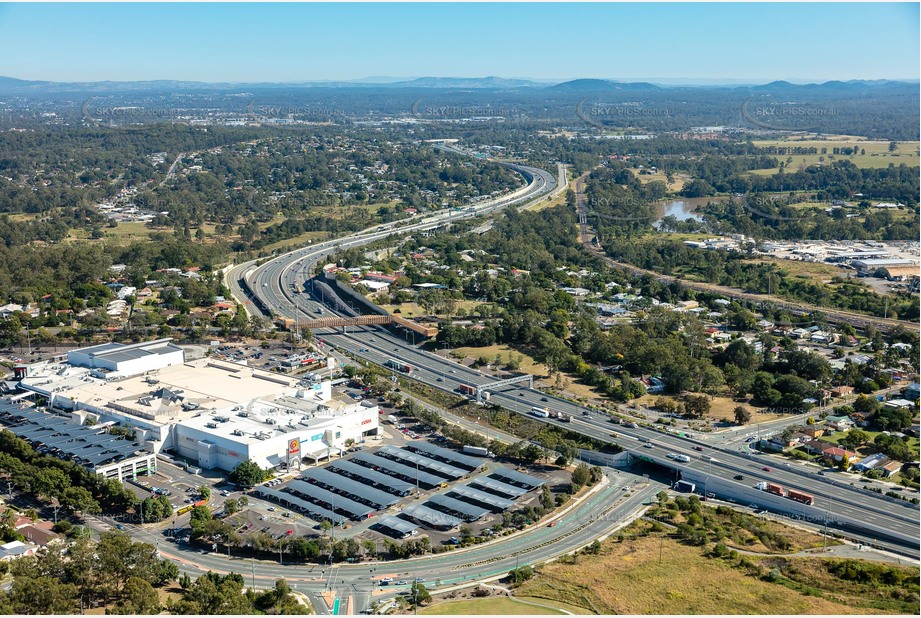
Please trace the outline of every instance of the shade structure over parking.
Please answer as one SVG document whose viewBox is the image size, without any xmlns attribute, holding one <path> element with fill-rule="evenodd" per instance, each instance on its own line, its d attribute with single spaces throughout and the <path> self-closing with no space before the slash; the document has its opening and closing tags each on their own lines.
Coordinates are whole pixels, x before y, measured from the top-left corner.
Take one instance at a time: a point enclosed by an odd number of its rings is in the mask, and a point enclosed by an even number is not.
<svg viewBox="0 0 921 618">
<path fill-rule="evenodd" d="M 448 494 L 449 497 L 454 497 L 467 502 L 487 508 L 498 513 L 510 509 L 515 505 L 515 501 L 505 498 L 499 497 L 484 491 L 466 485 L 462 485 L 453 488 Z"/>
<path fill-rule="evenodd" d="M 488 478 L 494 478 L 512 485 L 526 488 L 532 490 L 545 484 L 545 481 L 533 476 L 516 471 L 506 467 L 502 467 L 495 470 Z"/>
<path fill-rule="evenodd" d="M 407 517 L 419 522 L 428 527 L 441 530 L 448 530 L 458 526 L 464 521 L 458 518 L 435 510 L 423 504 L 415 504 L 408 507 L 402 512 L 402 516 Z"/>
<path fill-rule="evenodd" d="M 398 538 L 405 538 L 413 533 L 420 525 L 392 515 L 388 515 L 380 519 L 373 527 L 389 535 Z"/>
<path fill-rule="evenodd" d="M 484 464 L 483 458 L 474 457 L 460 453 L 456 451 L 437 446 L 425 441 L 411 441 L 406 444 L 405 448 L 442 462 L 471 471 L 476 470 Z"/>
<path fill-rule="evenodd" d="M 360 503 L 317 486 L 303 481 L 293 480 L 286 486 L 285 491 L 295 493 L 312 502 L 318 503 L 322 506 L 335 512 L 346 512 L 350 518 L 357 520 L 363 520 L 374 512 L 374 508 Z"/>
<path fill-rule="evenodd" d="M 384 509 L 398 502 L 400 498 L 392 494 L 373 488 L 367 484 L 356 481 L 323 468 L 309 469 L 300 476 L 305 480 L 317 484 L 333 492 L 344 495 L 358 502 L 369 505 L 376 509 Z"/>
<path fill-rule="evenodd" d="M 7 400 L 0 402 L 0 421 L 16 436 L 30 441 L 41 452 L 71 459 L 78 464 L 94 468 L 106 463 L 127 458 L 146 450 L 140 443 L 126 440 L 119 435 L 100 433 L 102 429 L 81 425 L 75 425 L 68 419 L 52 414 L 35 411 L 29 408 L 20 408 L 18 404 Z"/>
<path fill-rule="evenodd" d="M 396 447 L 388 446 L 384 446 L 376 454 L 388 458 L 394 459 L 413 466 L 418 465 L 432 473 L 453 480 L 460 478 L 466 475 L 467 471 L 456 467 L 446 463 L 440 462 L 420 454 Z"/>
<path fill-rule="evenodd" d="M 489 510 L 448 496 L 443 494 L 432 495 L 425 505 L 436 510 L 441 511 L 453 516 L 458 517 L 468 522 L 472 522 L 481 518 L 489 512 Z"/>
<path fill-rule="evenodd" d="M 400 480 L 394 477 L 358 464 L 350 460 L 338 460 L 328 465 L 327 468 L 348 476 L 363 483 L 367 483 L 378 489 L 400 496 L 406 496 L 411 492 L 415 485 Z"/>
<path fill-rule="evenodd" d="M 420 486 L 428 488 L 437 487 L 443 483 L 444 479 L 419 469 L 372 454 L 368 453 L 358 453 L 352 460 L 364 465 L 376 467 L 385 473 L 399 478 L 405 481 L 415 483 L 417 479 Z"/>
<path fill-rule="evenodd" d="M 347 518 L 320 506 L 306 501 L 294 495 L 271 488 L 263 486 L 258 486 L 252 491 L 261 496 L 271 499 L 292 509 L 300 512 L 319 522 L 326 520 L 330 521 L 333 525 L 339 525 L 347 520 Z"/>
<path fill-rule="evenodd" d="M 490 493 L 509 498 L 516 498 L 525 494 L 530 490 L 524 488 L 511 485 L 493 478 L 485 477 L 479 477 L 471 481 L 470 486 L 474 488 L 478 488 Z"/>
</svg>

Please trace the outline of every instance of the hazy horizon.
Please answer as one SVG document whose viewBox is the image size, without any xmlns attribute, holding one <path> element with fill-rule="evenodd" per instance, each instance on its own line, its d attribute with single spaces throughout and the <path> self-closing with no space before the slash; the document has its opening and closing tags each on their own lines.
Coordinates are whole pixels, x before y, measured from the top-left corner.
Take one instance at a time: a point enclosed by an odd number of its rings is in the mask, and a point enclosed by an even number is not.
<svg viewBox="0 0 921 618">
<path fill-rule="evenodd" d="M 136 4 L 0 4 L 0 74 L 26 80 L 69 82 L 173 80 L 212 83 L 283 83 L 372 80 L 377 76 L 517 76 L 542 83 L 582 78 L 692 85 L 759 84 L 780 80 L 796 83 L 860 80 L 917 81 L 919 72 L 919 6 L 915 3 L 712 3 L 594 4 L 529 3 L 439 4 Z M 885 33 L 885 44 L 857 41 L 861 33 Z"/>
</svg>

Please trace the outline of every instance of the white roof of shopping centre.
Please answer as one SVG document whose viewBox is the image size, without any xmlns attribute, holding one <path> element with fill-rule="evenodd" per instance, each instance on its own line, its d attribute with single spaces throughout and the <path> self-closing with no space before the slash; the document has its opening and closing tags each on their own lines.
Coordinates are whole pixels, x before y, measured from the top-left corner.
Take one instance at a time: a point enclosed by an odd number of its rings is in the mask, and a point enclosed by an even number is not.
<svg viewBox="0 0 921 618">
<path fill-rule="evenodd" d="M 218 409 L 256 398 L 275 397 L 286 392 L 295 392 L 298 383 L 296 379 L 235 364 L 208 359 L 201 359 L 160 369 L 148 376 L 136 376 L 119 380 L 102 380 L 89 377 L 88 370 L 62 365 L 55 369 L 53 365 L 32 375 L 23 381 L 25 386 L 33 386 L 37 390 L 51 391 L 70 400 L 102 408 L 111 402 L 117 404 L 121 410 L 164 423 L 190 419 L 204 409 Z M 182 410 L 181 403 L 197 403 L 195 410 Z M 179 395 L 181 399 L 172 400 L 172 395 Z M 141 403 L 141 399 L 148 399 L 148 404 Z"/>
</svg>

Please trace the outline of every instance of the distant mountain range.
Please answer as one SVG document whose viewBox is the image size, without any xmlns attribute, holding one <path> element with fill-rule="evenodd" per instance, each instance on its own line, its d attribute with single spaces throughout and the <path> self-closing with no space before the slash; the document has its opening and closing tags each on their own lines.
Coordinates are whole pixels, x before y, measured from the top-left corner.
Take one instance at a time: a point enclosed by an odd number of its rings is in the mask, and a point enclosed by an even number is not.
<svg viewBox="0 0 921 618">
<path fill-rule="evenodd" d="M 484 91 L 545 90 L 562 93 L 599 93 L 619 91 L 654 92 L 668 89 L 705 88 L 728 89 L 747 88 L 753 91 L 788 92 L 838 92 L 842 93 L 917 86 L 918 81 L 874 80 L 830 81 L 819 84 L 795 84 L 785 81 L 775 81 L 767 84 L 742 86 L 737 84 L 695 86 L 691 84 L 657 85 L 646 81 L 628 82 L 600 79 L 576 79 L 553 84 L 525 79 L 513 79 L 489 76 L 480 78 L 444 77 L 424 77 L 409 79 L 374 77 L 361 80 L 347 81 L 273 82 L 252 83 L 179 81 L 175 80 L 75 82 L 33 81 L 0 76 L 0 93 L 22 95 L 82 92 L 99 94 L 129 92 L 196 91 L 226 92 L 243 89 L 250 90 L 321 88 L 479 90 Z"/>
</svg>

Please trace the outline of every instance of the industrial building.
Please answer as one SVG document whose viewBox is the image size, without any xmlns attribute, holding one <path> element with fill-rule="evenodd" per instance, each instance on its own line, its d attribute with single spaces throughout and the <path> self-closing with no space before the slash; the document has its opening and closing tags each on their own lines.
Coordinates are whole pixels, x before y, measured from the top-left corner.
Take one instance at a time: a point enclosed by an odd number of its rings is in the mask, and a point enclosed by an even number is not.
<svg viewBox="0 0 921 618">
<path fill-rule="evenodd" d="M 857 271 L 865 273 L 872 273 L 879 269 L 887 269 L 895 267 L 912 267 L 917 266 L 914 260 L 897 258 L 881 258 L 877 259 L 870 259 L 854 260 L 852 264 Z"/>
</svg>

